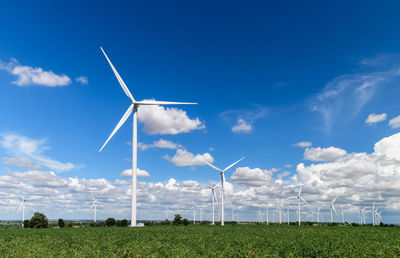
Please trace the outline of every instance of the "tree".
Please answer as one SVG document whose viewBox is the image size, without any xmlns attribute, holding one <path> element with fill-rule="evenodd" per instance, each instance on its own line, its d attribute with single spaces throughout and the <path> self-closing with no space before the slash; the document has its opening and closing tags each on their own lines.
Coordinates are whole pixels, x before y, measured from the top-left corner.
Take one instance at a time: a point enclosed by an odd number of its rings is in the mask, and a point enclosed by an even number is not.
<svg viewBox="0 0 400 258">
<path fill-rule="evenodd" d="M 182 224 L 182 219 L 181 215 L 177 214 L 176 214 L 174 219 L 173 221 L 173 225 L 176 225 L 177 226 Z"/>
<path fill-rule="evenodd" d="M 128 220 L 124 219 L 120 221 L 120 227 L 127 227 L 128 225 Z"/>
<path fill-rule="evenodd" d="M 30 227 L 29 220 L 24 220 L 23 223 L 23 227 L 25 228 L 29 228 Z"/>
<path fill-rule="evenodd" d="M 184 218 L 182 222 L 183 224 L 185 226 L 189 225 L 189 220 L 185 218 L 185 220 Z"/>
<path fill-rule="evenodd" d="M 107 218 L 105 222 L 105 225 L 109 227 L 117 225 L 116 224 L 116 220 L 113 218 Z"/>
<path fill-rule="evenodd" d="M 62 228 L 66 225 L 65 224 L 64 220 L 60 218 L 59 220 L 58 218 L 58 225 L 61 229 Z"/>
<path fill-rule="evenodd" d="M 47 228 L 48 226 L 48 221 L 47 217 L 43 214 L 42 213 L 38 213 L 36 212 L 29 221 L 29 223 L 30 227 L 35 228 Z"/>
</svg>

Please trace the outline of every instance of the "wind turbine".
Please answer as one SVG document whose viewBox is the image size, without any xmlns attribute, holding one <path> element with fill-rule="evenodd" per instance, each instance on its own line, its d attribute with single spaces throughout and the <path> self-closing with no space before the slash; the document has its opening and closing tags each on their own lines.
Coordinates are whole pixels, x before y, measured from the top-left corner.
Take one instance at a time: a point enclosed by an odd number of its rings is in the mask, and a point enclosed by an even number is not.
<svg viewBox="0 0 400 258">
<path fill-rule="evenodd" d="M 244 157 L 230 165 L 224 169 L 222 170 L 219 168 L 211 164 L 206 161 L 202 160 L 205 163 L 219 172 L 221 176 L 221 226 L 224 226 L 224 190 L 224 186 L 225 178 L 224 173 L 239 162 L 244 159 Z"/>
<path fill-rule="evenodd" d="M 112 69 L 117 79 L 123 90 L 128 97 L 132 103 L 122 117 L 113 131 L 99 151 L 100 152 L 105 147 L 108 142 L 112 137 L 119 129 L 125 122 L 133 112 L 133 128 L 132 151 L 132 188 L 131 193 L 132 197 L 131 220 L 131 227 L 136 227 L 136 206 L 137 184 L 137 117 L 138 107 L 141 105 L 166 105 L 189 104 L 198 104 L 196 103 L 173 102 L 159 101 L 150 101 L 146 100 L 142 101 L 136 101 L 133 97 L 131 93 L 119 74 L 113 65 L 104 51 L 102 47 L 100 48 Z"/>
<path fill-rule="evenodd" d="M 215 191 L 216 187 L 217 187 L 222 183 L 219 183 L 214 186 L 211 186 L 207 185 L 206 188 L 207 186 L 210 190 L 211 188 L 212 196 L 212 225 L 215 225 L 215 217 L 214 208 L 215 202 L 218 202 L 217 197 Z"/>
<path fill-rule="evenodd" d="M 297 208 L 298 224 L 300 227 L 301 223 L 301 207 L 300 202 L 301 204 L 300 200 L 304 202 L 308 207 L 309 205 L 301 195 L 301 193 L 303 185 L 301 185 L 297 196 L 288 198 L 289 199 L 296 198 L 297 200 Z"/>
<path fill-rule="evenodd" d="M 97 209 L 97 204 L 101 202 L 98 202 L 96 198 L 93 196 L 92 192 L 90 192 L 93 200 L 93 203 L 91 207 L 90 205 L 90 209 L 94 208 L 94 223 L 96 223 Z"/>
<path fill-rule="evenodd" d="M 22 200 L 20 205 L 17 211 L 17 214 L 21 209 L 22 207 L 22 217 L 21 226 L 24 227 L 24 221 L 25 209 L 25 205 L 26 199 L 18 193 L 17 194 L 21 199 Z"/>
<path fill-rule="evenodd" d="M 269 198 L 267 196 L 266 207 L 266 222 L 267 226 L 269 223 L 269 217 L 268 208 L 270 204 L 269 202 Z"/>
<path fill-rule="evenodd" d="M 319 207 L 317 211 L 317 223 L 321 222 L 320 221 L 320 211 L 321 207 Z"/>
<path fill-rule="evenodd" d="M 341 212 L 342 224 L 346 223 L 345 222 L 344 217 L 344 210 L 345 209 L 341 208 Z"/>
<path fill-rule="evenodd" d="M 196 206 L 193 200 L 192 201 L 193 215 L 193 224 L 195 224 L 196 214 Z"/>
<path fill-rule="evenodd" d="M 334 206 L 334 202 L 336 201 L 337 197 L 337 195 L 332 201 L 330 204 L 330 223 L 333 223 L 333 215 L 332 211 L 334 211 L 337 216 L 337 213 Z"/>
</svg>

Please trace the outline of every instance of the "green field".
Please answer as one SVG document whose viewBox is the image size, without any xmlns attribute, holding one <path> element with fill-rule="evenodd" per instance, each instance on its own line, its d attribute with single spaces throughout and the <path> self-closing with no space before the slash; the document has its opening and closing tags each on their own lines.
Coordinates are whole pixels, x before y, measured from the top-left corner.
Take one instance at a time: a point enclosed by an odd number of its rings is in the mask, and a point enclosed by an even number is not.
<svg viewBox="0 0 400 258">
<path fill-rule="evenodd" d="M 182 257 L 205 256 L 284 256 L 377 256 L 400 256 L 400 228 L 394 227 L 377 227 L 325 226 L 284 226 L 248 225 L 208 226 L 193 225 L 189 226 L 155 226 L 140 228 L 68 228 L 30 229 L 4 228 L 0 229 L 0 257 L 46 257 L 51 256 L 76 257 L 106 257 L 115 256 L 119 257 L 156 256 L 178 256 Z"/>
</svg>

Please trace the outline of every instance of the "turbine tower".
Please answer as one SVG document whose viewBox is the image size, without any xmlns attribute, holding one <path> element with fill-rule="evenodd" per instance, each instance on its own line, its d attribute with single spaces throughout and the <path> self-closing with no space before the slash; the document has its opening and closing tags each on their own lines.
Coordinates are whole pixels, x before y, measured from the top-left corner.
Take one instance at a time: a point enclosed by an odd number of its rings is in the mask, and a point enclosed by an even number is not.
<svg viewBox="0 0 400 258">
<path fill-rule="evenodd" d="M 93 203 L 90 207 L 90 209 L 94 208 L 94 223 L 96 223 L 97 209 L 97 204 L 99 203 L 92 193 L 93 192 L 90 192 L 93 200 Z"/>
<path fill-rule="evenodd" d="M 244 157 L 230 165 L 223 170 L 211 164 L 206 161 L 202 160 L 205 163 L 219 172 L 221 176 L 221 214 L 221 226 L 224 226 L 224 195 L 223 197 L 224 191 L 224 186 L 225 178 L 224 173 L 229 169 L 235 165 L 239 162 L 244 159 Z"/>
<path fill-rule="evenodd" d="M 137 117 L 138 107 L 141 105 L 166 105 L 189 104 L 198 104 L 196 103 L 173 102 L 157 101 L 136 101 L 133 97 L 131 93 L 119 74 L 104 51 L 102 47 L 100 47 L 103 53 L 123 90 L 132 103 L 127 110 L 109 137 L 99 151 L 100 152 L 105 146 L 112 137 L 119 129 L 125 122 L 133 112 L 133 128 L 132 151 L 132 186 L 131 193 L 132 197 L 131 220 L 131 227 L 136 227 L 136 205 L 137 183 Z"/>
<path fill-rule="evenodd" d="M 337 216 L 337 213 L 334 206 L 334 202 L 336 201 L 337 197 L 337 195 L 332 201 L 330 204 L 330 223 L 333 223 L 333 215 L 332 211 L 334 211 Z"/>
<path fill-rule="evenodd" d="M 296 198 L 297 200 L 297 209 L 298 223 L 299 227 L 301 224 L 301 201 L 302 201 L 308 206 L 309 206 L 307 202 L 301 195 L 301 193 L 303 185 L 301 185 L 297 196 L 288 198 L 291 199 Z"/>
<path fill-rule="evenodd" d="M 219 183 L 214 186 L 211 186 L 207 185 L 206 188 L 207 186 L 210 190 L 211 188 L 212 196 L 212 225 L 215 225 L 215 217 L 214 208 L 215 202 L 218 202 L 217 197 L 215 191 L 216 187 L 217 187 L 221 184 Z"/>
<path fill-rule="evenodd" d="M 17 211 L 17 214 L 21 209 L 22 207 L 22 217 L 21 226 L 24 227 L 24 221 L 25 209 L 25 205 L 26 199 L 18 193 L 17 194 L 21 199 L 21 203 Z"/>
<path fill-rule="evenodd" d="M 266 225 L 270 224 L 269 223 L 269 215 L 268 208 L 270 204 L 269 202 L 269 198 L 267 196 L 266 207 Z"/>
</svg>

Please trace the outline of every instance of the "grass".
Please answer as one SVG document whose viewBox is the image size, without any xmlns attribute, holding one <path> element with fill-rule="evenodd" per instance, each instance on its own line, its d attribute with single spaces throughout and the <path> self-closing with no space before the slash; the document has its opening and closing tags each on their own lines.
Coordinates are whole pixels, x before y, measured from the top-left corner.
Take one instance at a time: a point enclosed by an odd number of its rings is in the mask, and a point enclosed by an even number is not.
<svg viewBox="0 0 400 258">
<path fill-rule="evenodd" d="M 52 256 L 75 257 L 105 257 L 168 256 L 178 257 L 209 256 L 229 257 L 234 256 L 373 256 L 400 256 L 400 228 L 335 226 L 304 226 L 300 227 L 279 225 L 270 226 L 262 225 L 229 225 L 224 227 L 192 225 L 193 226 L 158 226 L 139 228 L 69 228 L 29 229 L 7 228 L 0 229 L 0 257 L 47 257 Z"/>
</svg>

